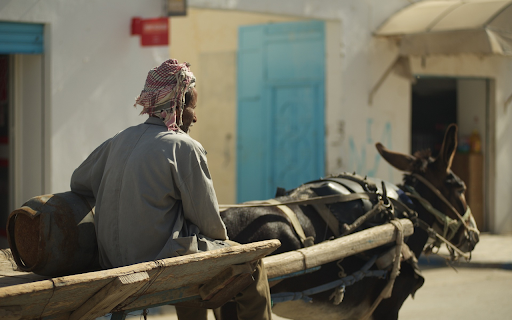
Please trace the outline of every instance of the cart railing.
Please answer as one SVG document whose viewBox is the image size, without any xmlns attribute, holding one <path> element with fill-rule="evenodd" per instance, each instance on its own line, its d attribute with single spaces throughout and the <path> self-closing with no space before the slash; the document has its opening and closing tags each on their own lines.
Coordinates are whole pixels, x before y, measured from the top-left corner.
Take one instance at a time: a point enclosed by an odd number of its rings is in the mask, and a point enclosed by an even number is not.
<svg viewBox="0 0 512 320">
<path fill-rule="evenodd" d="M 183 304 L 207 308 L 216 308 L 230 299 L 251 281 L 251 263 L 263 258 L 270 282 L 280 279 L 315 270 L 321 265 L 395 241 L 397 232 L 392 224 L 385 224 L 299 250 L 266 257 L 281 245 L 278 240 L 263 241 L 201 253 L 137 264 L 124 267 L 54 278 L 47 278 L 24 272 L 14 271 L 7 256 L 7 251 L 0 255 L 0 319 L 92 319 L 113 312 L 114 318 L 121 319 L 129 312 L 167 304 Z M 403 219 L 401 223 L 406 237 L 414 232 L 410 220 Z"/>
</svg>

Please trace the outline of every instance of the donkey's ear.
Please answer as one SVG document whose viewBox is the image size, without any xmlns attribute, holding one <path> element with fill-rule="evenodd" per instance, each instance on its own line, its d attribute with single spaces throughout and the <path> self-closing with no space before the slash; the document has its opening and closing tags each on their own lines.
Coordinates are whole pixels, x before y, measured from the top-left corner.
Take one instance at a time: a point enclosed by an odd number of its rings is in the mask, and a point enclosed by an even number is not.
<svg viewBox="0 0 512 320">
<path fill-rule="evenodd" d="M 457 147 L 457 133 L 458 129 L 456 124 L 450 124 L 446 130 L 444 138 L 440 152 L 436 161 L 440 169 L 447 172 L 450 170 L 452 163 Z"/>
<path fill-rule="evenodd" d="M 380 155 L 391 165 L 397 169 L 402 171 L 413 172 L 413 164 L 416 158 L 410 155 L 400 153 L 391 151 L 387 149 L 380 143 L 376 143 L 376 147 Z"/>
</svg>

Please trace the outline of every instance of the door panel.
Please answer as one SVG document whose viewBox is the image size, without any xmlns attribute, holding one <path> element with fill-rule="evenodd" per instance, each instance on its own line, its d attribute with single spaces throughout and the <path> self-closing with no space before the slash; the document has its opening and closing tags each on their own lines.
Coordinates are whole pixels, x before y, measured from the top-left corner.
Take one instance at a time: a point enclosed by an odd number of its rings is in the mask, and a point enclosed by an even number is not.
<svg viewBox="0 0 512 320">
<path fill-rule="evenodd" d="M 320 39 L 302 39 L 299 41 L 290 41 L 288 38 L 287 41 L 269 43 L 266 49 L 266 54 L 269 58 L 266 64 L 268 80 L 272 81 L 301 80 L 299 79 L 310 80 L 315 79 L 323 81 L 323 74 L 324 63 L 322 55 L 324 50 L 323 43 Z M 320 73 L 318 69 L 322 71 Z"/>
<path fill-rule="evenodd" d="M 317 140 L 321 140 L 321 132 L 318 131 L 320 126 L 312 124 L 316 110 L 312 107 L 318 99 L 318 89 L 313 85 L 297 85 L 288 87 L 275 87 L 274 92 L 274 98 L 272 103 L 274 136 L 273 143 L 272 158 L 271 158 L 273 170 L 271 184 L 289 189 L 293 188 L 307 181 L 319 178 L 322 174 L 318 175 L 323 169 L 320 159 L 314 152 L 319 152 L 315 145 Z"/>
<path fill-rule="evenodd" d="M 324 174 L 324 76 L 325 63 L 324 23 L 317 21 L 300 22 L 240 27 L 239 34 L 238 72 L 237 156 L 237 202 L 274 197 L 276 187 L 293 188 L 309 180 L 318 178 Z"/>
</svg>

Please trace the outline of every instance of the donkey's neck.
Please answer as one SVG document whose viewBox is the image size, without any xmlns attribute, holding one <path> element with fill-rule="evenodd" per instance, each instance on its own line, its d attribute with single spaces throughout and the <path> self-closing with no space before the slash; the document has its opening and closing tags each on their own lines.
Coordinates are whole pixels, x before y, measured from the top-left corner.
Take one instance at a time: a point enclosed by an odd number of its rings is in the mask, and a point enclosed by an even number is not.
<svg viewBox="0 0 512 320">
<path fill-rule="evenodd" d="M 429 238 L 428 233 L 423 229 L 419 227 L 415 227 L 413 235 L 410 236 L 407 242 L 408 246 L 414 253 L 418 259 L 422 253 L 425 246 Z M 423 208 L 419 207 L 416 211 L 418 214 L 418 219 L 423 221 L 430 226 L 434 223 L 434 217 Z"/>
</svg>

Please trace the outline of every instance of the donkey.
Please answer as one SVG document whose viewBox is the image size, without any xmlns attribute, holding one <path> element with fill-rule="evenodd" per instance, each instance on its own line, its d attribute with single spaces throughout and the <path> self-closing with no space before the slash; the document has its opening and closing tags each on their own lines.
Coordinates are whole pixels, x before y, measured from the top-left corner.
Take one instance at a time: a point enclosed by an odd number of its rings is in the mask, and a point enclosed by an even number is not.
<svg viewBox="0 0 512 320">
<path fill-rule="evenodd" d="M 370 218 L 360 226 L 354 225 L 351 232 L 386 222 L 390 214 L 400 218 L 409 217 L 415 224 L 414 234 L 405 241 L 409 250 L 402 250 L 403 259 L 410 263 L 402 263 L 399 275 L 395 278 L 390 297 L 382 299 L 381 294 L 389 280 L 372 277 L 364 278 L 348 287 L 311 294 L 309 303 L 303 299 L 278 303 L 273 306 L 273 312 L 278 315 L 295 320 L 320 318 L 325 319 L 397 319 L 399 310 L 408 296 L 413 295 L 422 285 L 424 281 L 417 265 L 417 259 L 425 249 L 430 250 L 441 245 L 441 241 L 446 241 L 453 258 L 466 255 L 473 250 L 479 239 L 479 232 L 464 197 L 465 183 L 450 170 L 457 144 L 457 127 L 453 124 L 447 128 L 439 155 L 433 159 L 428 151 L 409 155 L 389 151 L 380 143 L 375 144 L 378 152 L 389 164 L 405 173 L 403 183 L 397 186 L 375 179 L 363 178 L 357 175 L 341 174 L 303 185 L 278 197 L 273 201 L 282 202 L 312 192 L 316 195 L 324 195 L 336 193 L 364 193 L 370 195 L 380 195 L 377 199 L 386 200 L 390 209 Z M 240 243 L 244 243 L 277 238 L 283 244 L 274 254 L 303 248 L 305 241 L 299 237 L 289 218 L 277 206 L 229 208 L 221 213 L 231 239 Z M 331 226 L 321 217 L 317 207 L 309 205 L 288 205 L 296 215 L 305 236 L 316 244 L 339 235 L 340 230 L 346 233 L 352 223 L 375 205 L 376 200 L 370 201 L 361 199 L 340 204 L 332 204 L 327 207 L 339 222 L 339 231 Z M 299 292 L 331 282 L 360 270 L 374 254 L 384 257 L 391 248 L 387 246 L 324 265 L 317 271 L 271 283 L 271 295 L 286 292 Z M 214 313 L 218 320 L 236 319 L 236 309 L 233 304 L 228 303 Z M 389 270 L 389 264 L 380 267 Z M 375 263 L 370 269 L 378 269 Z"/>
</svg>

